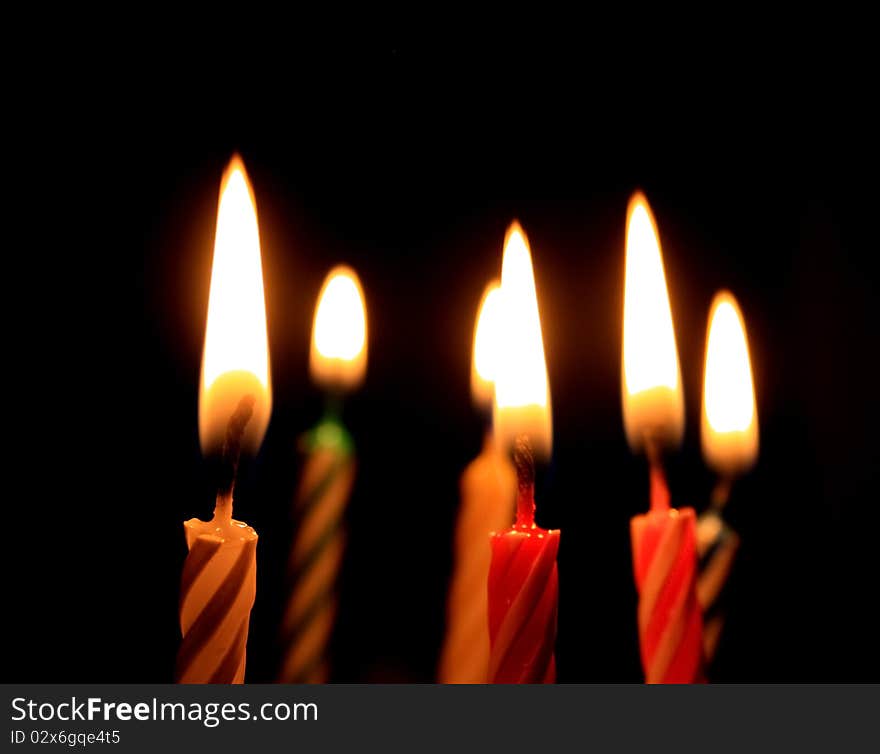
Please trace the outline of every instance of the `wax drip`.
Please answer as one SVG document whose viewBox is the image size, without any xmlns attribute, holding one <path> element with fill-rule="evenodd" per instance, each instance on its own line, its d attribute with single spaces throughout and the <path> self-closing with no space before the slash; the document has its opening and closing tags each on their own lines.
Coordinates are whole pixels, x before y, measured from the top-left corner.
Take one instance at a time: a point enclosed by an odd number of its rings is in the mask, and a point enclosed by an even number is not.
<svg viewBox="0 0 880 754">
<path fill-rule="evenodd" d="M 519 435 L 515 441 L 513 457 L 518 483 L 516 526 L 534 528 L 534 514 L 535 510 L 534 493 L 535 471 L 533 452 L 529 439 L 526 435 Z"/>
<path fill-rule="evenodd" d="M 219 516 L 228 520 L 231 516 L 231 503 L 241 452 L 241 444 L 245 429 L 252 416 L 255 403 L 255 397 L 249 393 L 242 398 L 229 420 L 222 450 L 217 499 L 215 510 L 215 518 Z"/>
</svg>

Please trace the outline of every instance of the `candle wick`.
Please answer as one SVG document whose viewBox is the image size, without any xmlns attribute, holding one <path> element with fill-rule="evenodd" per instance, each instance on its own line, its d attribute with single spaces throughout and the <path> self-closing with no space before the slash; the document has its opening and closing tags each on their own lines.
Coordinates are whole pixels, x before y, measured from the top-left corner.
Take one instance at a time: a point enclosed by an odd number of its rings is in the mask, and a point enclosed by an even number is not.
<svg viewBox="0 0 880 754">
<path fill-rule="evenodd" d="M 231 520 L 233 492 L 241 453 L 241 444 L 245 429 L 252 416 L 255 403 L 255 397 L 249 393 L 242 398 L 229 420 L 222 450 L 220 477 L 215 512 L 215 518 L 227 522 Z"/>
<path fill-rule="evenodd" d="M 664 511 L 670 509 L 670 495 L 661 458 L 660 447 L 653 433 L 646 432 L 644 436 L 644 449 L 649 462 L 650 484 L 650 508 L 654 511 Z"/>
<path fill-rule="evenodd" d="M 663 468 L 660 464 L 655 462 L 650 464 L 650 507 L 652 511 L 664 511 L 670 509 L 670 495 Z"/>
<path fill-rule="evenodd" d="M 724 508 L 728 501 L 730 496 L 733 479 L 728 476 L 721 476 L 718 480 L 712 492 L 710 500 L 710 507 L 719 512 Z"/>
<path fill-rule="evenodd" d="M 535 510 L 534 493 L 535 469 L 533 451 L 527 435 L 520 435 L 515 439 L 513 458 L 517 476 L 518 484 L 516 527 L 534 527 L 534 514 Z"/>
<path fill-rule="evenodd" d="M 340 390 L 335 389 L 328 391 L 325 395 L 325 418 L 337 421 L 341 420 L 343 409 L 343 396 Z"/>
</svg>

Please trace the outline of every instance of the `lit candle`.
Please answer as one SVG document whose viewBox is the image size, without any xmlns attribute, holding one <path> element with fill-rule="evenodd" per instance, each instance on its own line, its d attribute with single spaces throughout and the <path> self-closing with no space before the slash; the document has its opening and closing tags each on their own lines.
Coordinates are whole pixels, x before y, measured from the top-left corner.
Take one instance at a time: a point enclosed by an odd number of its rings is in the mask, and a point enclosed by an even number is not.
<svg viewBox="0 0 880 754">
<path fill-rule="evenodd" d="M 707 334 L 701 426 L 701 439 L 704 459 L 719 475 L 709 509 L 699 517 L 697 525 L 698 551 L 700 555 L 700 571 L 697 588 L 698 599 L 703 609 L 703 640 L 705 657 L 708 663 L 714 658 L 724 619 L 720 599 L 739 545 L 739 536 L 723 519 L 722 512 L 729 496 L 733 480 L 752 466 L 757 458 L 759 439 L 757 414 L 751 366 L 744 320 L 735 298 L 727 290 L 717 293 L 711 306 Z"/>
<path fill-rule="evenodd" d="M 212 520 L 206 522 L 193 518 L 183 524 L 189 552 L 183 568 L 180 599 L 180 624 L 183 637 L 177 659 L 176 680 L 182 683 L 243 683 L 249 619 L 256 592 L 256 532 L 249 525 L 231 518 L 235 477 L 240 450 L 256 451 L 266 430 L 271 408 L 268 347 L 259 237 L 255 200 L 242 161 L 234 156 L 223 177 L 219 201 L 202 368 L 199 408 L 200 441 L 205 455 L 221 454 L 223 470 Z"/>
<path fill-rule="evenodd" d="M 465 468 L 460 481 L 461 502 L 455 537 L 455 561 L 447 605 L 447 631 L 441 655 L 438 674 L 441 683 L 485 683 L 487 679 L 489 651 L 487 580 L 491 553 L 488 540 L 489 533 L 505 527 L 512 519 L 516 493 L 516 477 L 512 465 L 499 446 L 491 429 L 486 432 L 482 452 Z M 471 377 L 472 398 L 479 411 L 491 411 L 494 395 L 494 382 L 502 343 L 499 283 L 494 281 L 487 286 L 480 304 L 474 334 Z"/>
<path fill-rule="evenodd" d="M 517 481 L 516 517 L 513 526 L 491 535 L 491 560 L 488 581 L 490 652 L 488 679 L 494 683 L 553 683 L 556 677 L 555 651 L 558 599 L 557 557 L 560 530 L 544 530 L 535 525 L 534 476 L 534 456 L 545 459 L 550 455 L 552 443 L 550 398 L 537 299 L 528 242 L 520 226 L 514 223 L 509 230 L 505 242 L 502 273 L 501 302 L 503 317 L 501 360 L 495 383 L 494 423 L 499 441 L 506 448 L 513 447 Z"/>
<path fill-rule="evenodd" d="M 365 376 L 367 353 L 367 326 L 363 293 L 356 273 L 348 267 L 338 266 L 329 273 L 321 290 L 316 308 L 312 335 L 310 370 L 313 380 L 328 393 L 325 416 L 304 438 L 305 461 L 293 508 L 295 531 L 289 562 L 290 596 L 282 623 L 283 657 L 279 680 L 285 683 L 324 683 L 329 678 L 329 664 L 326 651 L 336 612 L 336 582 L 344 548 L 343 516 L 354 484 L 356 463 L 353 440 L 341 421 L 341 400 L 343 395 L 360 384 Z"/>
<path fill-rule="evenodd" d="M 639 596 L 638 623 L 642 663 L 647 683 L 691 683 L 701 678 L 701 618 L 696 596 L 696 549 L 695 514 L 692 508 L 672 509 L 660 458 L 661 450 L 679 444 L 685 422 L 680 370 L 656 224 L 645 197 L 637 193 L 630 201 L 627 217 L 622 376 L 623 414 L 628 441 L 633 450 L 644 450 L 650 463 L 650 511 L 631 520 L 634 573 Z"/>
<path fill-rule="evenodd" d="M 473 402 L 478 411 L 491 413 L 493 405 L 495 388 L 495 376 L 498 370 L 503 336 L 502 331 L 503 323 L 502 319 L 500 281 L 493 280 L 485 288 L 478 310 L 474 332 L 471 368 L 471 391 Z"/>
</svg>

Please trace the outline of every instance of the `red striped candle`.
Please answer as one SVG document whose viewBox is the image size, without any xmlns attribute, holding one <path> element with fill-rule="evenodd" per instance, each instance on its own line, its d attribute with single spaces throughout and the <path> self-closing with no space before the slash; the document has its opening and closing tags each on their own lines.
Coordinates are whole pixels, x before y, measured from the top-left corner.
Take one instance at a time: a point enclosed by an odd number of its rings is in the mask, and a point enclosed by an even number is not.
<svg viewBox="0 0 880 754">
<path fill-rule="evenodd" d="M 492 556 L 488 578 L 488 611 L 490 642 L 489 681 L 495 683 L 553 683 L 556 675 L 554 651 L 557 618 L 558 584 L 556 558 L 560 532 L 541 529 L 535 524 L 533 449 L 544 460 L 550 456 L 552 445 L 552 426 L 549 388 L 536 290 L 528 241 L 521 227 L 513 222 L 505 239 L 500 303 L 502 320 L 500 359 L 495 385 L 494 426 L 503 448 L 512 446 L 518 486 L 516 519 L 513 527 L 491 535 Z"/>
<path fill-rule="evenodd" d="M 635 516 L 631 521 L 634 574 L 639 595 L 638 622 L 641 657 L 646 683 L 691 683 L 701 680 L 702 638 L 701 610 L 696 597 L 697 564 L 695 514 L 692 508 L 670 508 L 668 491 L 660 466 L 653 465 L 651 471 L 651 509 L 648 513 Z"/>
<path fill-rule="evenodd" d="M 649 512 L 634 517 L 631 522 L 634 574 L 639 595 L 638 628 L 643 669 L 647 683 L 690 683 L 701 679 L 701 617 L 695 590 L 697 565 L 695 515 L 692 508 L 672 509 L 660 461 L 660 451 L 679 445 L 684 430 L 684 406 L 681 374 L 657 226 L 645 196 L 637 192 L 630 201 L 627 216 L 623 333 L 622 388 L 624 426 L 631 449 L 647 453 L 651 470 L 651 504 Z"/>
<path fill-rule="evenodd" d="M 493 683 L 554 683 L 556 678 L 555 653 L 558 601 L 558 576 L 556 559 L 561 531 L 540 529 L 534 522 L 534 466 L 528 441 L 521 437 L 517 442 L 514 457 L 519 482 L 516 521 L 512 527 L 491 535 L 492 557 L 488 580 L 490 649 L 489 681 Z"/>
</svg>

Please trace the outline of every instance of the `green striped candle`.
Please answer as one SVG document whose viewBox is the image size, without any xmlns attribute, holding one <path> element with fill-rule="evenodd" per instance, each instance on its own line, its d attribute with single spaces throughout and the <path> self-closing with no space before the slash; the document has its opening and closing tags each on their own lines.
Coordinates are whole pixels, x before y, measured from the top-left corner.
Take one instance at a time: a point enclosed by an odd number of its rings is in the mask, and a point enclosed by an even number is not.
<svg viewBox="0 0 880 754">
<path fill-rule="evenodd" d="M 283 618 L 281 634 L 283 654 L 279 676 L 281 683 L 323 683 L 329 681 L 331 670 L 328 649 L 337 610 L 337 581 L 345 546 L 345 512 L 355 481 L 356 461 L 353 440 L 341 421 L 341 396 L 363 381 L 366 365 L 366 316 L 362 290 L 356 272 L 340 265 L 329 272 L 319 296 L 313 329 L 310 365 L 311 376 L 328 394 L 328 409 L 324 417 L 304 438 L 303 449 L 305 456 L 301 477 L 293 505 L 294 531 L 288 570 L 290 594 Z"/>
<path fill-rule="evenodd" d="M 329 664 L 326 652 L 336 613 L 337 602 L 336 583 L 345 545 L 344 513 L 355 479 L 356 460 L 351 437 L 336 416 L 328 415 L 304 437 L 304 448 L 307 452 L 293 510 L 296 533 L 289 560 L 288 577 L 291 588 L 282 628 L 284 655 L 280 681 L 287 683 L 325 683 L 329 676 Z"/>
</svg>

